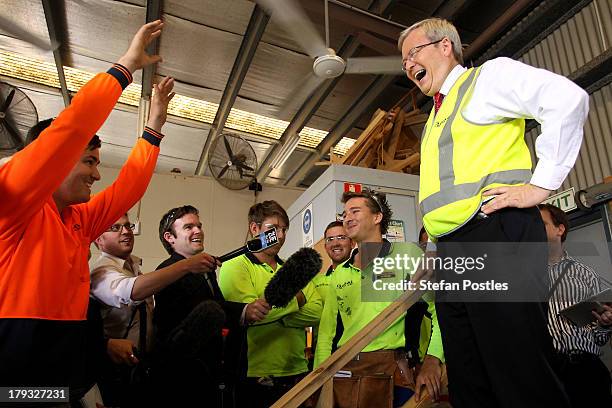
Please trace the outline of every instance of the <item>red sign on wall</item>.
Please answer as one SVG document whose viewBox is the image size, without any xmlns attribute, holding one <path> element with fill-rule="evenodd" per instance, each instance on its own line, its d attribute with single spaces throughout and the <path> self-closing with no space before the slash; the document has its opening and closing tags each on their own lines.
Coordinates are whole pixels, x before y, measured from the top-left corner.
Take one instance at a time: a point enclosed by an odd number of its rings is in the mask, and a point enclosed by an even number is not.
<svg viewBox="0 0 612 408">
<path fill-rule="evenodd" d="M 344 192 L 355 192 L 357 193 L 362 192 L 362 185 L 358 183 L 349 183 L 345 182 L 344 185 Z"/>
</svg>

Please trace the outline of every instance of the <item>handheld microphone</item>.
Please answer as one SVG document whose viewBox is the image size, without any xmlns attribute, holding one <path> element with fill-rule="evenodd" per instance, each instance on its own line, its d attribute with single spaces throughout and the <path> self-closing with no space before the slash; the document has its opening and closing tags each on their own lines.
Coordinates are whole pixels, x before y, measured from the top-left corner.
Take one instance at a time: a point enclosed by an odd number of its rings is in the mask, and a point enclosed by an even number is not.
<svg viewBox="0 0 612 408">
<path fill-rule="evenodd" d="M 271 279 L 265 289 L 264 294 L 265 299 L 271 306 L 284 307 L 309 283 L 316 274 L 320 272 L 322 265 L 322 261 L 321 257 L 317 251 L 311 248 L 303 247 L 290 256 L 276 274 Z"/>
<path fill-rule="evenodd" d="M 217 258 L 219 261 L 224 262 L 228 260 L 249 252 L 252 253 L 256 253 L 278 244 L 278 239 L 275 228 L 272 228 L 261 233 L 255 238 L 249 241 L 242 247 L 228 253 Z"/>
</svg>

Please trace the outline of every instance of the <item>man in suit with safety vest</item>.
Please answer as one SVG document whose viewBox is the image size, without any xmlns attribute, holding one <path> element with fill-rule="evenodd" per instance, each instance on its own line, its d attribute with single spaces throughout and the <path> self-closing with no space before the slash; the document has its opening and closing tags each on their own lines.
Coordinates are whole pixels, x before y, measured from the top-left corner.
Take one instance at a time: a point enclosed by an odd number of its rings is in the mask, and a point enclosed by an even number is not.
<svg viewBox="0 0 612 408">
<path fill-rule="evenodd" d="M 416 23 L 402 32 L 398 41 L 406 74 L 425 95 L 433 97 L 434 104 L 422 136 L 419 198 L 424 224 L 431 241 L 427 249 L 433 251 L 437 242 L 437 257 L 475 256 L 479 247 L 501 254 L 503 250 L 527 241 L 529 250 L 511 261 L 489 254 L 483 276 L 506 279 L 528 292 L 546 287 L 545 230 L 536 206 L 561 185 L 575 161 L 581 144 L 584 123 L 588 112 L 588 94 L 565 77 L 506 58 L 493 59 L 476 68 L 464 69 L 461 42 L 455 26 L 445 20 L 433 18 Z M 570 405 L 552 366 L 552 343 L 546 328 L 546 305 L 544 297 L 518 300 L 525 293 L 514 290 L 515 299 L 497 297 L 497 301 L 484 303 L 481 297 L 459 301 L 445 301 L 444 292 L 437 296 L 437 309 L 448 367 L 449 388 L 452 407 L 566 407 Z M 534 119 L 540 123 L 542 131 L 535 145 L 538 162 L 533 171 L 530 152 L 524 140 L 525 119 Z M 437 279 L 457 279 L 457 272 L 436 269 Z M 501 271 L 513 271 L 504 275 Z"/>
</svg>

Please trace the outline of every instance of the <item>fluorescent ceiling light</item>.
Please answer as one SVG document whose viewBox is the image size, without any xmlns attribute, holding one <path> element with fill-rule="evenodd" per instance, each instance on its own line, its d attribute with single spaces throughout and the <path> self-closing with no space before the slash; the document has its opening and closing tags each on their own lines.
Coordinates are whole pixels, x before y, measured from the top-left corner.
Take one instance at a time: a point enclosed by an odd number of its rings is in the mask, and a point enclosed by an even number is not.
<svg viewBox="0 0 612 408">
<path fill-rule="evenodd" d="M 57 71 L 54 63 L 46 62 L 30 57 L 4 50 L 0 50 L 0 75 L 11 77 L 60 89 Z M 227 129 L 232 129 L 277 140 L 281 137 L 289 123 L 281 120 L 232 108 L 225 125 Z M 212 124 L 219 105 L 206 101 L 177 94 L 169 105 L 168 112 L 173 115 L 210 124 Z M 289 154 L 294 150 L 298 143 L 304 147 L 316 148 L 329 132 L 305 126 L 300 133 L 295 145 Z M 72 92 L 76 92 L 95 75 L 86 71 L 69 67 L 64 67 L 68 89 Z M 139 107 L 141 88 L 140 84 L 132 83 L 125 89 L 118 101 L 128 105 Z M 354 139 L 344 137 L 334 148 L 334 153 L 342 155 L 355 143 Z"/>
<path fill-rule="evenodd" d="M 271 169 L 277 169 L 281 167 L 287 160 L 294 151 L 300 141 L 299 135 L 294 135 L 285 142 L 276 153 L 275 156 L 270 165 Z"/>
</svg>

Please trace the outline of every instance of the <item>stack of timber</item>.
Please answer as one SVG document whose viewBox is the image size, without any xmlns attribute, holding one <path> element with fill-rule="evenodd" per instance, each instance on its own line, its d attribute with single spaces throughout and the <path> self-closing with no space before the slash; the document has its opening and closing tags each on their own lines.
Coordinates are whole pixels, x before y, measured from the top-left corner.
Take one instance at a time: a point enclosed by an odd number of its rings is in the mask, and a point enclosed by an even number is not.
<svg viewBox="0 0 612 408">
<path fill-rule="evenodd" d="M 417 109 L 410 112 L 404 112 L 399 106 L 388 112 L 378 109 L 373 116 L 372 120 L 354 144 L 344 156 L 340 158 L 334 155 L 331 156 L 331 164 L 342 164 L 412 174 L 418 174 L 420 162 L 420 140 L 417 134 L 426 122 L 428 115 L 422 113 Z"/>
</svg>

